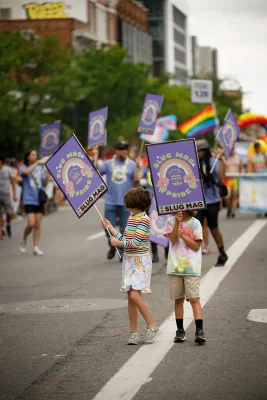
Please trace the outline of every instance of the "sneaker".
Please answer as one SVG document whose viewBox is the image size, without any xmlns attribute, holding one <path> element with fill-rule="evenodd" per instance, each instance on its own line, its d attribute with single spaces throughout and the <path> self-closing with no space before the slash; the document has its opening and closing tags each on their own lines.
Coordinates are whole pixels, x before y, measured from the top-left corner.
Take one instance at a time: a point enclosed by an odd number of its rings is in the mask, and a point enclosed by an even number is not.
<svg viewBox="0 0 267 400">
<path fill-rule="evenodd" d="M 205 255 L 210 255 L 211 253 L 211 251 L 209 247 L 204 247 L 202 250 L 202 254 Z"/>
<path fill-rule="evenodd" d="M 141 343 L 141 338 L 139 333 L 137 332 L 131 332 L 131 334 L 128 340 L 128 345 L 139 345 L 137 344 Z"/>
<path fill-rule="evenodd" d="M 111 248 L 108 252 L 107 255 L 107 259 L 110 260 L 114 258 L 116 251 L 116 249 L 115 248 Z"/>
<path fill-rule="evenodd" d="M 206 341 L 205 335 L 203 331 L 200 329 L 198 329 L 195 334 L 195 342 L 199 344 L 205 343 Z"/>
<path fill-rule="evenodd" d="M 26 253 L 26 240 L 23 239 L 20 243 L 20 250 L 22 253 Z"/>
<path fill-rule="evenodd" d="M 228 256 L 225 254 L 220 254 L 217 260 L 217 264 L 216 262 L 215 266 L 224 266 L 227 260 L 228 260 Z"/>
<path fill-rule="evenodd" d="M 44 254 L 38 247 L 34 247 L 33 254 L 38 256 L 42 256 Z"/>
<path fill-rule="evenodd" d="M 155 263 L 159 261 L 159 259 L 158 254 L 153 254 L 152 257 L 152 263 Z"/>
<path fill-rule="evenodd" d="M 147 327 L 147 331 L 145 336 L 144 343 L 153 343 L 160 334 L 161 333 L 158 327 L 156 326 L 152 326 L 154 327 Z"/>
<path fill-rule="evenodd" d="M 11 226 L 10 224 L 7 224 L 6 227 L 7 234 L 10 239 L 12 235 Z"/>
<path fill-rule="evenodd" d="M 177 343 L 184 342 L 186 340 L 185 331 L 181 329 L 178 329 L 176 332 L 176 337 L 175 335 L 174 342 Z"/>
</svg>

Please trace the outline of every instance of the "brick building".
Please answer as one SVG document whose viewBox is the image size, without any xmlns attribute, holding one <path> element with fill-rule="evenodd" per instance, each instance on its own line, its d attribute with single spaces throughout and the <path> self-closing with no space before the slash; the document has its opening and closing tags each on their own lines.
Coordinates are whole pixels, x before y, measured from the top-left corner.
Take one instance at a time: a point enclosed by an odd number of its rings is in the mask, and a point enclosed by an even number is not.
<svg viewBox="0 0 267 400">
<path fill-rule="evenodd" d="M 58 36 L 63 46 L 71 42 L 79 50 L 101 43 L 113 44 L 119 43 L 128 50 L 134 62 L 142 61 L 151 64 L 152 60 L 151 37 L 148 32 L 148 20 L 146 8 L 138 2 L 133 0 L 72 0 L 60 1 L 52 0 L 45 2 L 41 0 L 27 1 L 29 0 L 0 0 L 0 32 L 6 31 L 23 30 L 29 31 L 41 37 L 45 37 L 49 35 L 54 35 Z"/>
</svg>

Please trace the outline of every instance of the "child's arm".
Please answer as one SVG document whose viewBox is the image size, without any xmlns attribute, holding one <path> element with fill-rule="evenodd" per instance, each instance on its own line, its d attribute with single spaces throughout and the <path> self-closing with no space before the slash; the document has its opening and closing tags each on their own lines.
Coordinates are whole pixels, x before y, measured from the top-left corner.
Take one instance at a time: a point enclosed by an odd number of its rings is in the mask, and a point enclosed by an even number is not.
<svg viewBox="0 0 267 400">
<path fill-rule="evenodd" d="M 175 223 L 172 230 L 169 235 L 170 241 L 171 239 L 172 244 L 175 244 L 178 238 L 178 232 L 180 224 L 180 223 L 176 218 Z"/>
<path fill-rule="evenodd" d="M 184 241 L 187 245 L 189 247 L 194 251 L 196 252 L 200 249 L 202 241 L 201 239 L 197 240 L 194 240 L 185 235 L 182 229 L 178 229 L 177 234 L 178 237 L 184 240 Z"/>
<path fill-rule="evenodd" d="M 103 218 L 101 221 L 102 225 L 104 229 L 108 229 L 110 231 L 111 235 L 113 235 L 115 237 L 117 236 L 118 232 L 107 219 Z"/>
</svg>

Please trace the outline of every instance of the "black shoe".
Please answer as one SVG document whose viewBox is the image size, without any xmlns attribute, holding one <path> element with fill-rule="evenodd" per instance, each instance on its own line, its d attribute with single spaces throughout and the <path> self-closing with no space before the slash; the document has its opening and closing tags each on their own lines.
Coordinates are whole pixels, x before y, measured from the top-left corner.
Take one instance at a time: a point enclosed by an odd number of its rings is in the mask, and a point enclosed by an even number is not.
<svg viewBox="0 0 267 400">
<path fill-rule="evenodd" d="M 185 331 L 181 329 L 178 329 L 176 332 L 176 337 L 175 335 L 174 342 L 177 343 L 184 342 L 186 340 Z"/>
<path fill-rule="evenodd" d="M 232 214 L 232 218 L 235 218 L 235 214 L 233 212 Z"/>
<path fill-rule="evenodd" d="M 231 212 L 230 208 L 229 210 L 228 208 L 226 217 L 229 218 L 230 218 Z"/>
<path fill-rule="evenodd" d="M 9 238 L 12 236 L 11 225 L 9 224 L 7 224 L 6 227 L 7 234 Z"/>
<path fill-rule="evenodd" d="M 227 260 L 228 260 L 228 256 L 224 253 L 225 254 L 220 254 L 218 258 L 217 263 L 216 262 L 215 266 L 224 266 Z"/>
<path fill-rule="evenodd" d="M 195 342 L 199 344 L 205 343 L 206 341 L 205 335 L 203 331 L 200 329 L 199 328 L 196 332 L 195 337 Z"/>
<path fill-rule="evenodd" d="M 108 252 L 107 255 L 107 259 L 108 259 L 110 260 L 114 258 L 116 250 L 115 248 L 111 248 Z"/>
<path fill-rule="evenodd" d="M 152 263 L 155 263 L 159 261 L 159 259 L 158 254 L 153 254 L 152 257 Z"/>
</svg>

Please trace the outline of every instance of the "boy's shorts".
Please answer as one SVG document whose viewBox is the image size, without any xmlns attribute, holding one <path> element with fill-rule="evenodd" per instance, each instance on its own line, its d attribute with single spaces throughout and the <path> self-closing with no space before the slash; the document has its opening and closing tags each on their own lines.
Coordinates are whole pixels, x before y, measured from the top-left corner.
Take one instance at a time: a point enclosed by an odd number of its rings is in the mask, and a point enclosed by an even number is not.
<svg viewBox="0 0 267 400">
<path fill-rule="evenodd" d="M 188 300 L 194 298 L 199 298 L 200 296 L 199 292 L 200 286 L 200 277 L 194 276 L 184 276 L 172 275 L 168 275 L 169 279 L 169 291 L 171 300 L 182 299 L 180 298 L 185 298 Z"/>
</svg>

